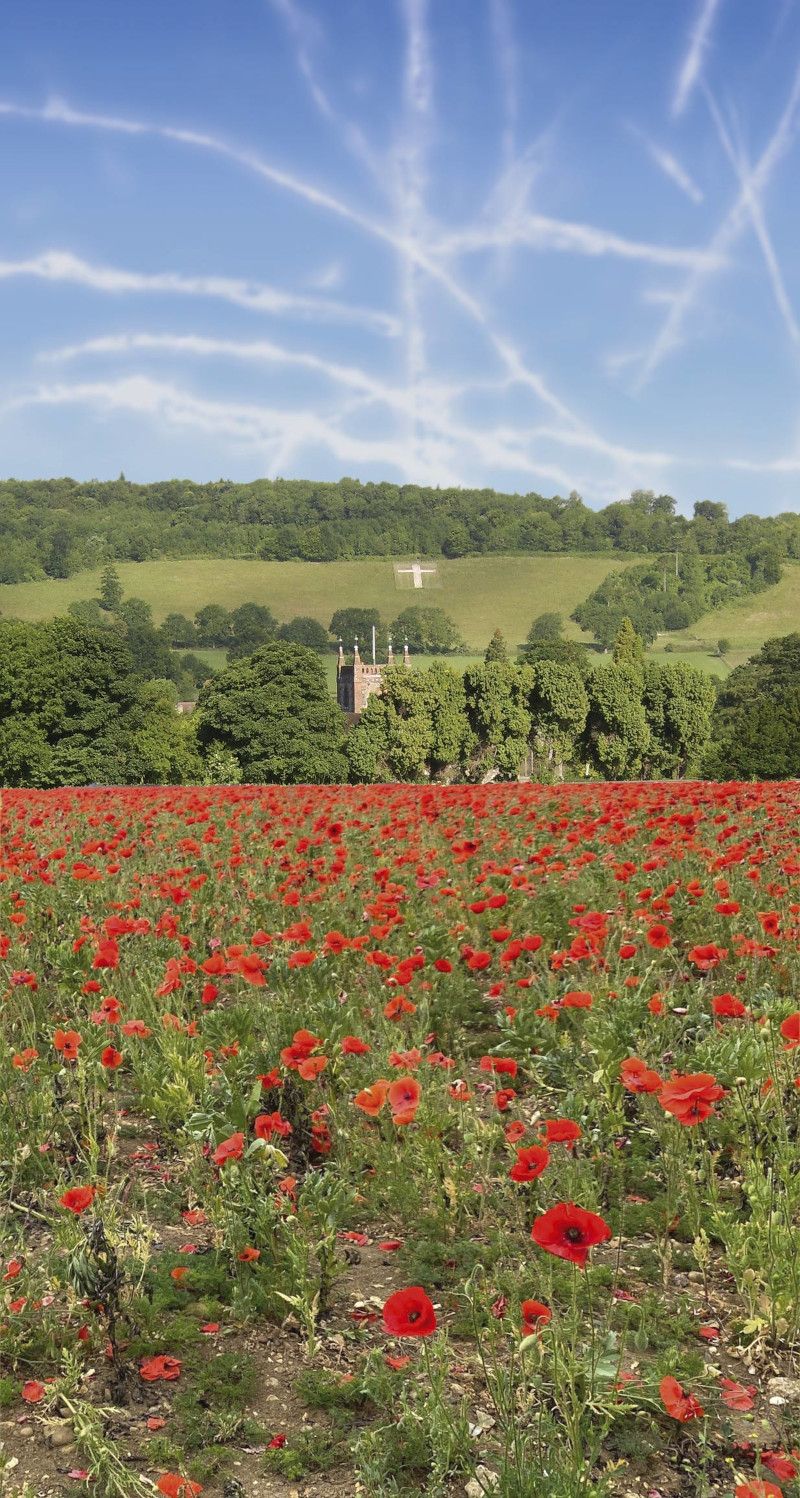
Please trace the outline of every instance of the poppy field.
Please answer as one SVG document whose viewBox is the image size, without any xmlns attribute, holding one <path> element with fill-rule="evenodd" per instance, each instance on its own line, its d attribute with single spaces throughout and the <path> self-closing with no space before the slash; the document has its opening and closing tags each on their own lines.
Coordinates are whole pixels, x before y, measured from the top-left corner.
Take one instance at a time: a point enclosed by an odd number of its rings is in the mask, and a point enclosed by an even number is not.
<svg viewBox="0 0 800 1498">
<path fill-rule="evenodd" d="M 493 1494 L 501 1498 L 796 1498 L 800 1491 L 800 959 L 800 785 L 634 784 L 106 789 L 4 792 L 0 857 L 0 1281 L 0 1498 L 87 1493 L 102 1498 L 241 1498 Z"/>
</svg>

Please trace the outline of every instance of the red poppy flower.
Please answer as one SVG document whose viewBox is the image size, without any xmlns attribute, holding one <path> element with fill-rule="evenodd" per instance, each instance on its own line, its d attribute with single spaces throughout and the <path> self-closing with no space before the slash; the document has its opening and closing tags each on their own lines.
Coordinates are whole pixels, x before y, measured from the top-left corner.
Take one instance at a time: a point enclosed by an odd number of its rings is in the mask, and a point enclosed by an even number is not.
<svg viewBox="0 0 800 1498">
<path fill-rule="evenodd" d="M 687 955 L 689 961 L 702 973 L 708 972 L 717 966 L 728 954 L 728 950 L 720 948 L 714 943 L 710 943 L 703 945 L 697 945 L 692 948 Z"/>
<path fill-rule="evenodd" d="M 510 1088 L 498 1090 L 494 1095 L 494 1102 L 499 1112 L 506 1112 L 515 1100 L 516 1096 L 515 1090 Z M 461 1095 L 462 1099 L 466 1095 L 462 1093 Z"/>
<path fill-rule="evenodd" d="M 17 1069 L 24 1071 L 28 1071 L 33 1061 L 39 1059 L 39 1053 L 35 1048 L 29 1047 L 12 1057 L 12 1066 Z"/>
<path fill-rule="evenodd" d="M 54 1034 L 53 1041 L 54 1048 L 61 1053 L 65 1061 L 73 1061 L 77 1059 L 79 1046 L 82 1042 L 82 1037 L 75 1030 L 64 1031 L 63 1029 L 57 1028 Z"/>
<path fill-rule="evenodd" d="M 409 1356 L 396 1356 L 385 1355 L 384 1360 L 389 1367 L 396 1371 L 400 1371 L 409 1366 L 411 1360 Z"/>
<path fill-rule="evenodd" d="M 167 1355 L 160 1355 L 144 1359 L 140 1364 L 139 1371 L 141 1379 L 148 1382 L 163 1381 L 176 1381 L 180 1376 L 182 1364 L 180 1360 Z"/>
<path fill-rule="evenodd" d="M 352 1036 L 346 1036 L 342 1039 L 341 1046 L 342 1053 L 346 1055 L 359 1055 L 368 1053 L 371 1048 L 368 1044 L 358 1037 Z"/>
<path fill-rule="evenodd" d="M 524 1300 L 521 1305 L 522 1325 L 522 1330 L 524 1337 L 541 1331 L 551 1319 L 552 1315 L 550 1308 L 535 1300 Z"/>
<path fill-rule="evenodd" d="M 316 1056 L 307 1058 L 298 1062 L 296 1069 L 300 1077 L 307 1081 L 314 1081 L 321 1072 L 324 1071 L 328 1064 L 328 1058 L 324 1056 Z"/>
<path fill-rule="evenodd" d="M 735 1498 L 783 1498 L 781 1489 L 775 1484 L 765 1480 L 752 1478 L 747 1482 L 737 1485 L 735 1489 Z"/>
<path fill-rule="evenodd" d="M 234 1161 L 241 1160 L 244 1152 L 244 1133 L 236 1132 L 226 1140 L 221 1141 L 212 1154 L 211 1159 L 215 1165 L 222 1166 L 229 1160 Z"/>
<path fill-rule="evenodd" d="M 662 1079 L 658 1073 L 648 1069 L 644 1062 L 635 1058 L 629 1058 L 621 1063 L 620 1072 L 620 1079 L 625 1089 L 635 1093 L 655 1093 L 662 1085 Z"/>
<path fill-rule="evenodd" d="M 159 1479 L 156 1485 L 156 1490 L 167 1498 L 195 1498 L 204 1490 L 200 1484 L 176 1474 L 166 1474 Z"/>
<path fill-rule="evenodd" d="M 724 1095 L 724 1089 L 717 1083 L 713 1075 L 703 1073 L 681 1076 L 674 1072 L 672 1078 L 664 1083 L 658 1096 L 662 1107 L 673 1115 L 684 1125 L 692 1127 L 712 1115 L 714 1111 L 713 1104 Z"/>
<path fill-rule="evenodd" d="M 611 1235 L 610 1227 L 601 1217 L 577 1206 L 573 1203 L 565 1204 L 561 1203 L 553 1207 L 534 1222 L 531 1234 L 533 1241 L 545 1251 L 583 1267 L 587 1261 L 589 1252 L 592 1247 L 609 1239 Z"/>
<path fill-rule="evenodd" d="M 385 1104 L 389 1085 L 387 1081 L 380 1079 L 368 1087 L 361 1090 L 354 1099 L 354 1105 L 371 1117 L 376 1117 Z"/>
<path fill-rule="evenodd" d="M 786 1050 L 796 1049 L 800 1044 L 800 1010 L 787 1017 L 782 1023 L 780 1027 L 780 1032 L 787 1043 L 783 1048 Z"/>
<path fill-rule="evenodd" d="M 91 1186 L 69 1188 L 59 1199 L 60 1205 L 78 1215 L 88 1208 L 93 1202 L 95 1194 L 95 1188 Z"/>
<path fill-rule="evenodd" d="M 663 950 L 671 945 L 671 935 L 668 927 L 662 923 L 657 923 L 650 927 L 646 934 L 646 941 L 654 950 Z"/>
<path fill-rule="evenodd" d="M 24 1383 L 21 1391 L 21 1396 L 24 1401 L 31 1404 L 40 1402 L 46 1393 L 45 1387 L 37 1381 L 33 1380 L 29 1380 Z"/>
<path fill-rule="evenodd" d="M 405 1076 L 391 1083 L 388 1089 L 387 1096 L 392 1113 L 392 1121 L 397 1125 L 404 1125 L 410 1123 L 414 1120 L 419 1103 L 421 1089 L 420 1085 L 413 1076 Z"/>
<path fill-rule="evenodd" d="M 445 958 L 439 958 L 434 961 L 434 968 L 440 973 L 444 974 L 452 972 L 452 964 Z"/>
<path fill-rule="evenodd" d="M 116 1069 L 123 1063 L 123 1055 L 111 1045 L 105 1047 L 101 1054 L 101 1063 L 105 1069 Z"/>
<path fill-rule="evenodd" d="M 543 1173 L 550 1161 L 549 1151 L 541 1144 L 517 1149 L 517 1161 L 510 1169 L 510 1178 L 518 1182 L 528 1182 L 534 1180 Z"/>
<path fill-rule="evenodd" d="M 674 1377 L 668 1376 L 661 1380 L 660 1387 L 660 1396 L 667 1412 L 671 1417 L 682 1423 L 686 1423 L 703 1416 L 705 1412 L 699 1402 L 694 1395 L 685 1394 L 679 1382 Z"/>
<path fill-rule="evenodd" d="M 237 1256 L 239 1261 L 248 1263 L 257 1261 L 260 1257 L 260 1250 L 249 1245 Z"/>
<path fill-rule="evenodd" d="M 383 1308 L 383 1321 L 385 1330 L 393 1336 L 424 1337 L 432 1335 L 438 1325 L 434 1306 L 424 1290 L 417 1285 L 393 1293 L 386 1301 Z"/>
<path fill-rule="evenodd" d="M 648 1002 L 647 1006 L 651 1013 L 657 1016 L 663 1012 L 664 1007 L 662 999 L 659 995 L 654 995 Z"/>
<path fill-rule="evenodd" d="M 481 1058 L 479 1064 L 480 1070 L 491 1072 L 501 1075 L 508 1075 L 512 1080 L 516 1078 L 519 1066 L 514 1058 L 497 1058 L 486 1055 Z"/>
<path fill-rule="evenodd" d="M 797 1476 L 798 1470 L 796 1463 L 787 1456 L 785 1452 L 763 1451 L 761 1455 L 762 1466 L 766 1466 L 779 1479 L 783 1481 L 789 1481 Z M 793 1456 L 797 1459 L 798 1453 L 793 1451 Z"/>
<path fill-rule="evenodd" d="M 578 991 L 571 991 L 563 995 L 561 1002 L 563 1007 L 571 1007 L 584 1009 L 588 1009 L 592 1007 L 593 997 L 590 992 Z"/>
<path fill-rule="evenodd" d="M 562 1142 L 571 1147 L 581 1136 L 581 1130 L 578 1124 L 568 1119 L 546 1119 L 544 1123 L 545 1133 L 544 1137 L 547 1144 Z"/>
<path fill-rule="evenodd" d="M 721 1398 L 728 1408 L 742 1412 L 747 1412 L 753 1409 L 755 1402 L 754 1397 L 756 1390 L 754 1386 L 743 1386 L 735 1381 L 723 1377 L 719 1379 L 722 1387 Z"/>
<path fill-rule="evenodd" d="M 712 1013 L 718 1017 L 741 1017 L 747 1014 L 747 1010 L 745 1004 L 735 996 L 729 993 L 712 997 Z"/>
</svg>

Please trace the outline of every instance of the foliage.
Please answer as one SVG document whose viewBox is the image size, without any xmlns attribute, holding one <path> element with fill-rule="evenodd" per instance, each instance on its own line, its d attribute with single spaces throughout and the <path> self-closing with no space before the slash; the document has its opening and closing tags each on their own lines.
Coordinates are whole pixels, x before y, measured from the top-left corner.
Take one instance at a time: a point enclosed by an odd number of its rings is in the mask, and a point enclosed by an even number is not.
<svg viewBox="0 0 800 1498">
<path fill-rule="evenodd" d="M 502 662 L 507 662 L 509 658 L 507 644 L 501 630 L 495 629 L 484 656 L 484 663 L 487 664 L 493 661 Z"/>
<path fill-rule="evenodd" d="M 382 693 L 369 697 L 359 723 L 349 737 L 347 749 L 351 778 L 356 781 L 416 781 L 458 778 L 474 742 L 466 712 L 466 698 L 463 678 L 440 662 L 435 662 L 425 671 L 412 673 L 399 665 L 384 671 Z"/>
<path fill-rule="evenodd" d="M 329 646 L 328 635 L 323 626 L 315 619 L 309 616 L 297 616 L 286 623 L 281 625 L 277 632 L 277 637 L 288 642 L 302 645 L 319 653 L 326 651 Z"/>
<path fill-rule="evenodd" d="M 110 555 L 117 561 L 142 561 L 159 556 L 260 556 L 265 559 L 323 561 L 366 556 L 459 556 L 513 553 L 594 552 L 647 553 L 674 558 L 674 553 L 744 558 L 744 572 L 733 574 L 733 581 L 774 576 L 782 558 L 800 556 L 800 523 L 792 512 L 773 517 L 750 515 L 729 523 L 725 505 L 699 502 L 690 521 L 676 512 L 673 498 L 642 490 L 597 512 L 584 505 L 580 496 L 507 495 L 493 491 L 360 482 L 348 477 L 337 483 L 261 479 L 249 484 L 224 481 L 200 485 L 182 479 L 137 486 L 124 480 L 81 483 L 65 478 L 33 481 L 8 480 L 0 485 L 0 581 L 13 582 L 43 575 L 65 577 Z"/>
<path fill-rule="evenodd" d="M 344 724 L 341 712 L 329 694 L 325 674 L 316 654 L 300 645 L 277 642 L 263 646 L 214 677 L 200 692 L 197 707 L 197 738 L 204 757 L 215 747 L 233 752 L 247 783 L 326 783 L 346 778 L 346 762 L 343 755 Z"/>
<path fill-rule="evenodd" d="M 526 644 L 532 644 L 542 641 L 558 640 L 563 635 L 563 619 L 561 614 L 554 611 L 541 613 L 533 620 L 526 637 Z"/>
<path fill-rule="evenodd" d="M 732 672 L 719 690 L 713 715 L 712 738 L 705 759 L 705 773 L 715 777 L 774 779 L 796 778 L 800 770 L 800 739 L 796 730 L 800 719 L 800 633 L 793 633 L 767 641 L 759 652 Z"/>
<path fill-rule="evenodd" d="M 121 784 L 127 781 L 172 783 L 195 774 L 199 763 L 187 731 L 174 714 L 174 699 L 168 700 L 168 688 L 142 683 L 135 671 L 135 663 L 125 640 L 111 629 L 95 630 L 71 618 L 33 625 L 0 621 L 0 781 L 7 785 Z"/>
<path fill-rule="evenodd" d="M 573 611 L 572 618 L 608 650 L 627 615 L 646 644 L 650 644 L 659 632 L 685 629 L 708 611 L 729 603 L 731 598 L 760 592 L 780 581 L 782 552 L 775 531 L 766 531 L 757 523 L 758 540 L 753 538 L 751 525 L 742 527 L 739 546 L 730 544 L 738 521 L 729 527 L 725 513 L 714 524 L 713 537 L 718 543 L 710 554 L 692 545 L 681 554 L 665 555 L 640 566 L 609 574 L 595 591 Z M 709 523 L 696 505 L 695 531 L 692 540 L 713 538 L 704 529 Z"/>
<path fill-rule="evenodd" d="M 410 650 L 417 654 L 457 653 L 465 648 L 457 627 L 442 608 L 433 606 L 411 605 L 402 611 L 391 624 L 389 631 L 397 647 L 407 639 Z"/>
</svg>

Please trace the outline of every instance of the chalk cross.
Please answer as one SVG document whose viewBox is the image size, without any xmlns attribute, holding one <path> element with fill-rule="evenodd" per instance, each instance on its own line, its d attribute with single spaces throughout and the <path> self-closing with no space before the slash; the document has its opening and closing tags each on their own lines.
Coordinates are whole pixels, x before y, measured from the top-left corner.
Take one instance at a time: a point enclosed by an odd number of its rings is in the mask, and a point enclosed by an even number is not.
<svg viewBox="0 0 800 1498">
<path fill-rule="evenodd" d="M 409 567 L 397 568 L 398 575 L 403 574 L 411 574 L 413 578 L 413 586 L 416 588 L 422 588 L 423 584 L 422 580 L 423 575 L 436 574 L 436 567 L 423 568 L 419 562 L 415 562 Z"/>
</svg>

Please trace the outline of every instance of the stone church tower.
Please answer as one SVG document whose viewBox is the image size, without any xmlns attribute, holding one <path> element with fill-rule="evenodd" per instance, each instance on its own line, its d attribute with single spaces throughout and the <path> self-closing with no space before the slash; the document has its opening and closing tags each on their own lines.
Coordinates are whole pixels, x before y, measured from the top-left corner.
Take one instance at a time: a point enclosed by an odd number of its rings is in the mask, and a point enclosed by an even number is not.
<svg viewBox="0 0 800 1498">
<path fill-rule="evenodd" d="M 389 638 L 386 664 L 375 663 L 374 636 L 372 661 L 366 663 L 361 660 L 357 638 L 354 644 L 353 664 L 346 664 L 341 638 L 339 642 L 339 650 L 337 674 L 337 699 L 340 707 L 349 716 L 360 716 L 369 697 L 381 691 L 383 670 L 395 664 L 391 638 Z M 409 649 L 407 640 L 404 644 L 403 664 L 410 669 Z"/>
</svg>

